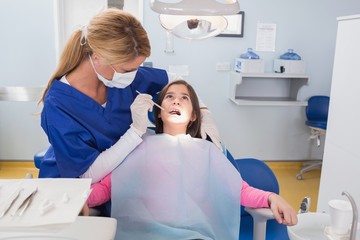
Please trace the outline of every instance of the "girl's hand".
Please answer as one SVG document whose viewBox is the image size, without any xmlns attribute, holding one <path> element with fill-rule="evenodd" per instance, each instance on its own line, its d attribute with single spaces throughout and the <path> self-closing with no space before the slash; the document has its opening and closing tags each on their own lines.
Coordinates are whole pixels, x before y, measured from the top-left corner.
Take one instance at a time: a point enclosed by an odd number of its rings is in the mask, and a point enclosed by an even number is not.
<svg viewBox="0 0 360 240">
<path fill-rule="evenodd" d="M 269 202 L 270 207 L 273 213 L 275 218 L 280 224 L 284 224 L 290 226 L 297 224 L 298 221 L 296 212 L 294 210 L 287 201 L 277 194 L 274 193 L 270 195 L 268 200 Z"/>
<path fill-rule="evenodd" d="M 89 208 L 87 204 L 85 203 L 79 214 L 81 216 L 89 216 Z"/>
</svg>

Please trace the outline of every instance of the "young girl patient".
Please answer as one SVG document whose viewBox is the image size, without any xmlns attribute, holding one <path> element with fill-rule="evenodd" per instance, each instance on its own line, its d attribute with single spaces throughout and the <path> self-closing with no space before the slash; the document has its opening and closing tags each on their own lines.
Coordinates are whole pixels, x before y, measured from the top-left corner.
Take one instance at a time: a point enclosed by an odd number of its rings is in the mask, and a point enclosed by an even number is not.
<svg viewBox="0 0 360 240">
<path fill-rule="evenodd" d="M 161 92 L 158 99 L 158 103 L 164 110 L 154 108 L 156 131 L 157 135 L 148 135 L 144 137 L 144 141 L 111 173 L 100 182 L 93 185 L 93 192 L 88 201 L 89 207 L 101 204 L 111 198 L 112 202 L 112 217 L 116 218 L 118 222 L 116 239 L 154 239 L 158 240 L 181 239 L 202 239 L 233 240 L 238 239 L 240 222 L 240 205 L 256 208 L 269 206 L 278 222 L 289 225 L 297 224 L 297 216 L 292 207 L 281 197 L 275 193 L 267 192 L 252 187 L 242 180 L 239 173 L 221 151 L 212 143 L 200 138 L 200 132 L 201 116 L 199 104 L 195 91 L 187 82 L 180 80 L 169 83 Z"/>
</svg>

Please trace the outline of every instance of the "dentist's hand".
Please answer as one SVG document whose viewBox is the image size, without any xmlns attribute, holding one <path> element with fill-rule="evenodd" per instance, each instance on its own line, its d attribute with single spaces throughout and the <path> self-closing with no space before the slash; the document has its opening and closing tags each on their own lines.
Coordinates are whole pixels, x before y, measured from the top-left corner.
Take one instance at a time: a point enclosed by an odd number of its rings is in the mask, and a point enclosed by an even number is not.
<svg viewBox="0 0 360 240">
<path fill-rule="evenodd" d="M 139 94 L 135 99 L 130 108 L 131 110 L 132 118 L 133 122 L 131 126 L 140 137 L 146 132 L 148 124 L 148 111 L 152 111 L 153 107 L 154 104 L 152 100 L 152 96 L 148 94 Z"/>
<path fill-rule="evenodd" d="M 207 135 L 208 135 L 213 143 L 221 150 L 222 150 L 220 139 L 220 135 L 218 130 L 213 119 L 209 110 L 205 109 L 201 109 L 202 118 L 201 125 L 201 135 L 202 139 L 206 139 Z"/>
</svg>

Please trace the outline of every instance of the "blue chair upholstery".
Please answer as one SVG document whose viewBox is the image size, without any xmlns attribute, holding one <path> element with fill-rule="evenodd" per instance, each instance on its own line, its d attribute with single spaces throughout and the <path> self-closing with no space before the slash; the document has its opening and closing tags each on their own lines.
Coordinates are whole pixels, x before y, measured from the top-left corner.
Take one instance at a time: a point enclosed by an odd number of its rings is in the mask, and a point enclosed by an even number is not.
<svg viewBox="0 0 360 240">
<path fill-rule="evenodd" d="M 34 158 L 34 163 L 36 168 L 40 169 L 41 163 L 43 160 L 43 158 L 45 154 L 48 149 L 49 148 L 45 148 L 41 150 L 39 150 L 39 151 L 35 153 Z"/>
<path fill-rule="evenodd" d="M 309 127 L 311 132 L 311 136 L 310 139 L 315 139 L 317 143 L 317 147 L 320 147 L 321 143 L 320 140 L 321 136 L 326 134 L 327 124 L 328 115 L 329 103 L 330 98 L 328 96 L 316 95 L 308 98 L 308 104 L 305 110 L 306 118 L 305 125 Z M 313 169 L 320 168 L 322 165 L 322 160 L 312 161 L 310 164 L 305 164 L 297 175 L 296 177 L 299 181 L 303 178 L 303 174 Z"/>
<path fill-rule="evenodd" d="M 320 96 L 313 96 L 308 99 L 308 104 L 305 111 L 307 119 L 305 123 L 308 127 L 318 128 L 326 130 L 327 126 L 328 111 L 329 107 L 329 102 L 330 98 L 327 96 L 322 96 L 318 95 Z"/>
<path fill-rule="evenodd" d="M 245 181 L 252 186 L 266 191 L 270 191 L 279 194 L 279 185 L 275 175 L 271 169 L 265 163 L 260 160 L 251 158 L 247 158 L 245 159 L 239 159 L 235 160 L 237 167 L 240 172 L 243 179 Z M 287 240 L 289 239 L 286 226 L 278 223 L 275 219 L 267 220 L 266 229 L 266 240 Z M 252 216 L 241 207 L 241 222 L 239 240 L 254 240 L 253 220 Z"/>
</svg>

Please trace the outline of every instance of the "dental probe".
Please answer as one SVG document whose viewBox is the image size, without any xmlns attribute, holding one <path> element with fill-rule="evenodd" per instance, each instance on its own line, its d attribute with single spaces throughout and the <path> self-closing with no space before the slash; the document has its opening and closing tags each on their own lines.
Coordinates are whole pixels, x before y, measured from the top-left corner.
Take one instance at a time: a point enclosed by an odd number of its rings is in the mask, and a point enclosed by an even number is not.
<svg viewBox="0 0 360 240">
<path fill-rule="evenodd" d="M 153 101 L 152 101 L 156 107 L 157 105 L 157 107 L 162 110 L 166 110 L 165 109 Z M 135 91 L 139 94 L 143 94 L 137 90 Z"/>
</svg>

